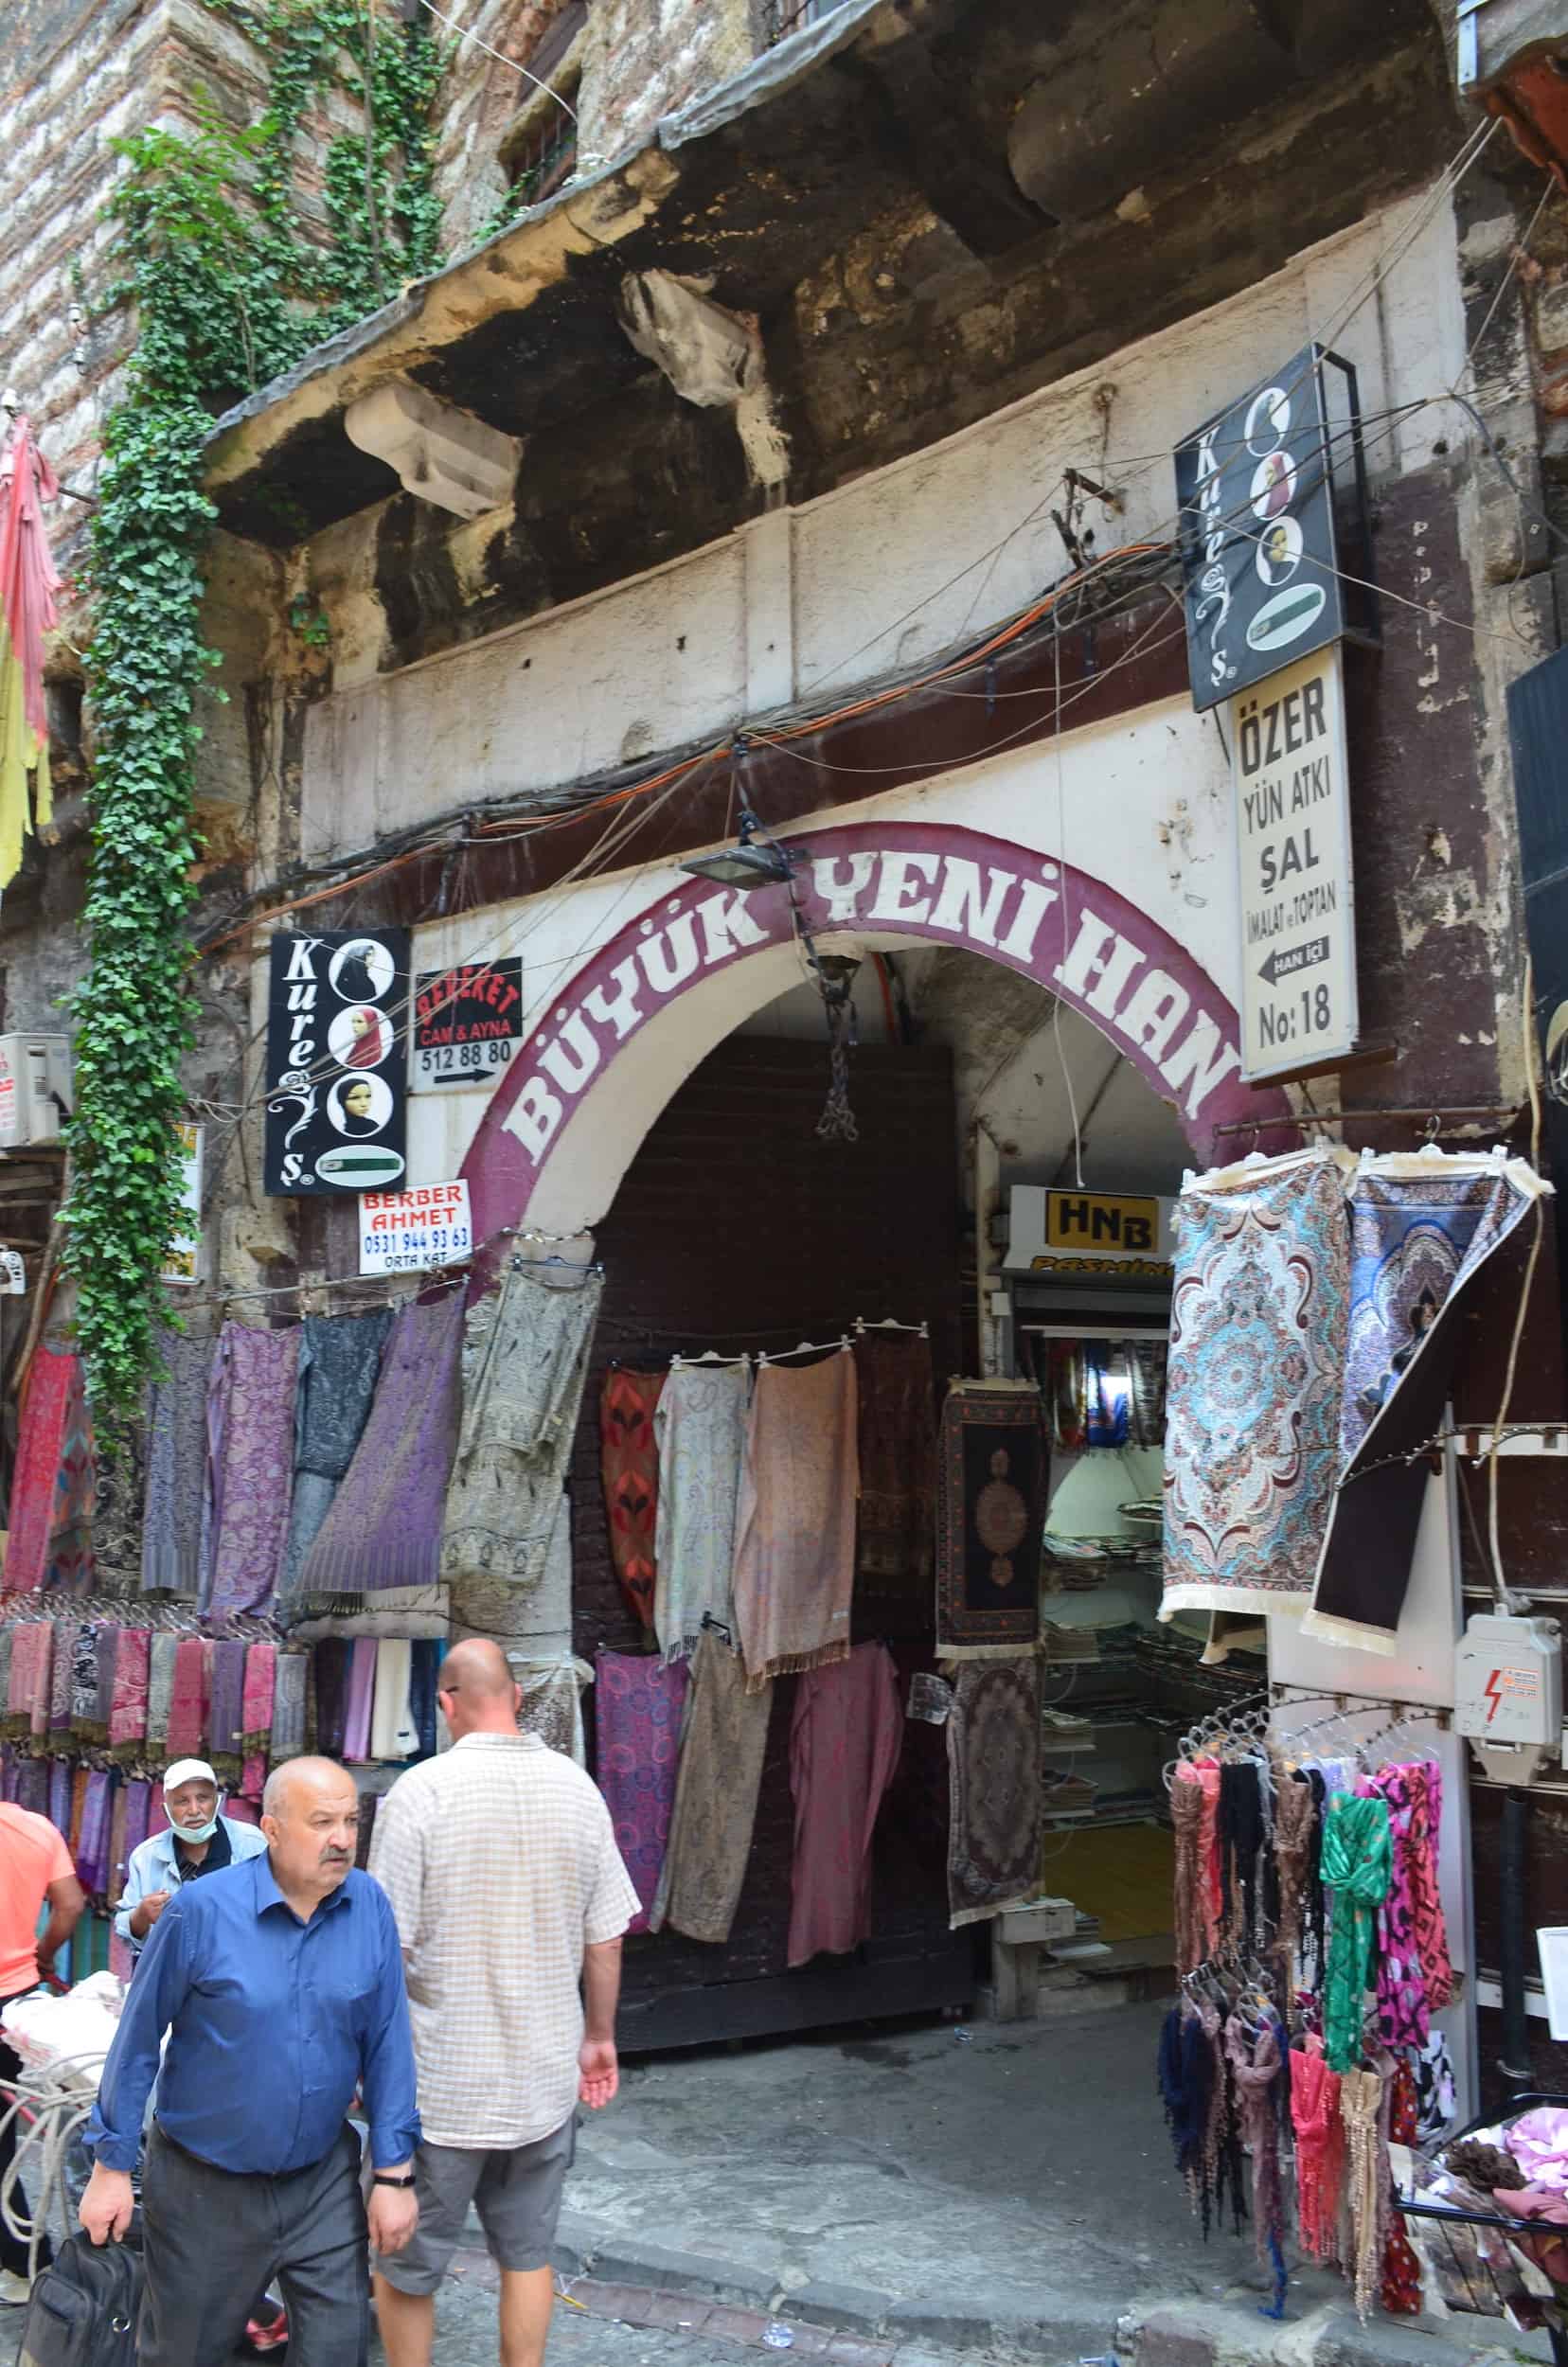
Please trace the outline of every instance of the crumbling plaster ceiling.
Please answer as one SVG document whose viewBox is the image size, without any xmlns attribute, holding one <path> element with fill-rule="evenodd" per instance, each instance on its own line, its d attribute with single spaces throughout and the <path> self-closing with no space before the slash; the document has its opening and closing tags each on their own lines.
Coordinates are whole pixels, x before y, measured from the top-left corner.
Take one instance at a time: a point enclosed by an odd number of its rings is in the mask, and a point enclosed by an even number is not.
<svg viewBox="0 0 1568 2367">
<path fill-rule="evenodd" d="M 559 198 L 327 347 L 220 422 L 208 481 L 230 529 L 283 548 L 397 490 L 390 470 L 347 443 L 344 408 L 390 375 L 401 375 L 524 443 L 519 483 L 540 504 L 571 512 L 615 457 L 623 409 L 672 418 L 680 401 L 631 344 L 616 315 L 626 274 L 660 270 L 709 285 L 717 302 L 757 318 L 792 457 L 790 495 L 801 499 L 1249 283 L 1384 194 L 1426 177 L 1452 151 L 1458 129 L 1438 30 L 1421 0 L 854 0 L 660 129 L 655 143 Z M 641 507 L 665 514 L 691 473 L 715 476 L 730 524 L 760 506 L 760 490 L 727 461 L 732 418 L 709 413 Z M 615 503 L 615 532 L 586 562 L 606 580 L 647 561 Z M 648 478 L 646 441 L 633 437 L 627 466 Z M 854 294 L 886 280 L 881 304 Z M 971 316 L 990 323 L 977 347 Z"/>
</svg>

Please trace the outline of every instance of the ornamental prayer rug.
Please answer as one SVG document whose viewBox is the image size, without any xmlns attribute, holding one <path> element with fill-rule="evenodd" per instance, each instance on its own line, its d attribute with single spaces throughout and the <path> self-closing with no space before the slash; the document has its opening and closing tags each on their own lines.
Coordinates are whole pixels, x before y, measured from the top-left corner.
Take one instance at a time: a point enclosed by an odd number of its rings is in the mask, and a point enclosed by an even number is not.
<svg viewBox="0 0 1568 2367">
<path fill-rule="evenodd" d="M 1420 1445 L 1439 1431 L 1451 1382 L 1461 1302 L 1475 1274 L 1541 1198 L 1542 1183 L 1525 1162 L 1497 1152 L 1478 1157 L 1425 1150 L 1363 1158 L 1349 1184 L 1350 1263 L 1345 1379 L 1339 1433 L 1340 1479 L 1331 1504 L 1305 1632 L 1373 1652 L 1393 1654 L 1429 1475 Z"/>
<path fill-rule="evenodd" d="M 1351 1157 L 1321 1146 L 1309 1152 L 1236 1166 L 1186 1182 L 1179 1201 L 1167 1379 L 1162 1620 L 1181 1611 L 1264 1613 L 1306 1610 L 1337 1475 L 1350 1252 L 1343 1168 Z"/>
<path fill-rule="evenodd" d="M 949 1886 L 951 1929 L 987 1918 L 1034 1893 L 1040 1879 L 1043 1801 L 1041 1770 L 1041 1675 L 1039 1659 L 1033 1657 L 966 1664 L 957 1672 L 947 1727 L 950 1789 Z"/>
<path fill-rule="evenodd" d="M 1049 1472 L 1049 1455 L 1041 1396 L 1030 1383 L 954 1379 L 944 1402 L 939 1447 L 936 1552 L 936 1657 L 945 1661 L 1015 1657 L 1038 1645 L 1042 1543 Z"/>
</svg>

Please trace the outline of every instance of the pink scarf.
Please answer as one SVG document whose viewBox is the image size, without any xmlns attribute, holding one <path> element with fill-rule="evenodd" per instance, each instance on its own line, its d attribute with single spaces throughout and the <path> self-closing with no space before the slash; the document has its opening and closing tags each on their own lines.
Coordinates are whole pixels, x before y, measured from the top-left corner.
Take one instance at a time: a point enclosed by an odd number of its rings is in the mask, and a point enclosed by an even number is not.
<svg viewBox="0 0 1568 2367">
<path fill-rule="evenodd" d="M 151 1629 L 121 1628 L 116 1645 L 110 1715 L 109 1740 L 112 1751 L 127 1765 L 137 1756 L 147 1735 L 148 1692 L 151 1643 Z"/>
<path fill-rule="evenodd" d="M 206 1693 L 205 1676 L 205 1646 L 200 1638 L 182 1639 L 177 1649 L 166 1749 L 168 1762 L 198 1754 L 203 1742 Z"/>
<path fill-rule="evenodd" d="M 242 1795 L 258 1801 L 263 1791 L 273 1717 L 276 1656 L 274 1645 L 259 1642 L 249 1646 L 245 1660 L 242 1701 L 242 1748 L 244 1759 L 241 1789 Z"/>
</svg>

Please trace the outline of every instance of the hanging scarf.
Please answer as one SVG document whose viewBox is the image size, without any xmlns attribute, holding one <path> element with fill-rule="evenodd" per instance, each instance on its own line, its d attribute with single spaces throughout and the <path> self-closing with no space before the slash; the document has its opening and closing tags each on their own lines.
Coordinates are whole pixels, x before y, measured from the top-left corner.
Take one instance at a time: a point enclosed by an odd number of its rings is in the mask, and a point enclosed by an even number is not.
<svg viewBox="0 0 1568 2367">
<path fill-rule="evenodd" d="M 1304 1778 L 1280 1768 L 1276 1770 L 1274 1847 L 1279 1887 L 1279 1914 L 1275 1944 L 1289 1966 L 1300 1943 L 1315 1812 L 1311 1785 Z"/>
<path fill-rule="evenodd" d="M 277 1649 L 268 1642 L 250 1644 L 245 1653 L 241 1702 L 241 1746 L 242 1765 L 241 1789 L 244 1796 L 259 1801 L 263 1789 L 274 1717 Z"/>
<path fill-rule="evenodd" d="M 1341 1794 L 1334 1798 L 1327 1819 L 1322 1854 L 1324 1886 L 1333 1893 L 1330 1947 L 1324 1999 L 1324 2034 L 1328 2065 L 1343 2073 L 1361 2062 L 1363 2023 L 1377 1912 L 1388 1891 L 1391 1869 L 1391 1843 L 1388 1806 L 1381 1798 L 1359 1798 Z"/>
<path fill-rule="evenodd" d="M 55 1757 L 47 1765 L 45 1812 L 62 1836 L 68 1841 L 71 1824 L 73 1769 L 69 1761 Z"/>
<path fill-rule="evenodd" d="M 158 1632 L 151 1636 L 149 1665 L 146 1756 L 151 1764 L 161 1763 L 168 1755 L 166 1751 L 173 1693 L 179 1639 L 175 1634 Z"/>
<path fill-rule="evenodd" d="M 1347 2141 L 1348 2163 L 1346 2189 L 1350 2223 L 1351 2257 L 1346 2266 L 1353 2282 L 1358 2316 L 1366 2323 L 1379 2288 L 1382 2249 L 1380 2222 L 1388 2173 L 1385 2149 L 1380 2143 L 1379 2120 L 1383 2082 L 1374 2071 L 1345 2070 L 1341 2082 L 1341 2111 Z M 1335 1938 L 1342 1918 L 1335 1913 Z"/>
<path fill-rule="evenodd" d="M 36 1661 L 28 1681 L 27 1731 L 32 1739 L 43 1742 L 48 1735 L 52 1689 L 52 1664 L 56 1635 L 53 1625 L 39 1622 L 39 1641 L 35 1647 Z"/>
<path fill-rule="evenodd" d="M 1195 1774 L 1179 1763 L 1169 1795 L 1175 1843 L 1174 1905 L 1176 1968 L 1182 1975 L 1193 1971 L 1207 1956 L 1202 1897 L 1203 1875 L 1200 1857 L 1203 1799 Z"/>
<path fill-rule="evenodd" d="M 62 1621 L 56 1624 L 50 1688 L 48 1733 L 52 1742 L 62 1741 L 71 1734 L 78 1627 L 76 1622 Z"/>
<path fill-rule="evenodd" d="M 1255 1760 L 1223 1763 L 1220 1771 L 1219 1821 L 1223 1922 L 1226 1933 L 1237 1947 L 1249 1952 L 1256 1948 L 1258 1934 L 1258 1869 L 1264 1836 L 1260 1771 Z"/>
<path fill-rule="evenodd" d="M 113 1780 L 107 1771 L 95 1770 L 88 1774 L 84 1792 L 80 1825 L 75 1852 L 77 1872 L 83 1889 L 93 1895 L 100 1895 L 107 1888 L 109 1869 L 108 1860 Z"/>
<path fill-rule="evenodd" d="M 125 1884 L 128 1853 L 126 1843 L 129 1817 L 129 1786 L 122 1781 L 116 1786 L 113 1802 L 105 1890 L 106 1911 L 112 1914 L 118 1907 Z"/>
<path fill-rule="evenodd" d="M 115 1661 L 108 1739 L 114 1755 L 121 1765 L 129 1765 L 141 1756 L 146 1738 L 151 1632 L 147 1628 L 122 1628 L 118 1632 Z"/>
<path fill-rule="evenodd" d="M 98 1624 L 86 1623 L 75 1629 L 71 1684 L 70 1733 L 80 1740 L 92 1740 L 98 1702 Z"/>
<path fill-rule="evenodd" d="M 360 1637 L 351 1647 L 342 1757 L 347 1762 L 363 1763 L 369 1759 L 377 1644 L 375 1638 Z"/>
<path fill-rule="evenodd" d="M 124 1787 L 127 1807 L 123 1843 L 125 1859 L 128 1864 L 131 1854 L 147 1839 L 151 1803 L 152 1786 L 145 1780 L 131 1781 Z"/>
<path fill-rule="evenodd" d="M 1280 2278 L 1279 2247 L 1284 2234 L 1284 2202 L 1279 2153 L 1279 2120 L 1277 2089 L 1283 2059 L 1273 2017 L 1266 2019 L 1253 2037 L 1239 2014 L 1233 2015 L 1226 2028 L 1226 2051 L 1235 2085 L 1241 2142 L 1251 2154 L 1254 2238 L 1258 2262 Z"/>
<path fill-rule="evenodd" d="M 202 1747 L 205 1706 L 204 1646 L 200 1638 L 185 1638 L 178 1641 L 165 1750 L 168 1761 L 199 1754 Z"/>
<path fill-rule="evenodd" d="M 314 1681 L 316 1746 L 322 1754 L 337 1758 L 343 1756 L 347 1717 L 348 1675 L 353 1645 L 347 1638 L 330 1637 L 315 1644 L 312 1654 Z"/>
<path fill-rule="evenodd" d="M 216 1642 L 212 1648 L 211 1705 L 208 1725 L 209 1757 L 219 1783 L 226 1787 L 238 1786 L 242 1774 L 243 1702 L 246 1646 L 239 1641 L 225 1639 Z"/>
<path fill-rule="evenodd" d="M 1381 2297 L 1383 2311 L 1394 2316 L 1417 2316 L 1422 2309 L 1420 2265 L 1408 2237 L 1403 2217 L 1391 2200 L 1383 2252 Z M 1389 2143 L 1412 2147 L 1417 2141 L 1417 2107 L 1414 2081 L 1408 2060 L 1398 2058 L 1385 2089 L 1386 2135 Z"/>
<path fill-rule="evenodd" d="M 1157 2080 L 1179 2174 L 1185 2184 L 1194 2216 L 1202 2211 L 1205 2241 L 1209 2232 L 1211 2198 L 1205 2171 L 1215 2065 L 1214 2051 L 1199 2012 L 1185 2001 L 1172 2006 L 1163 2021 L 1157 2058 Z"/>
<path fill-rule="evenodd" d="M 645 1629 L 653 1627 L 656 1575 L 655 1536 L 657 1520 L 660 1462 L 654 1435 L 654 1417 L 668 1376 L 664 1371 L 647 1373 L 613 1364 L 604 1377 L 600 1403 L 601 1474 L 612 1560 L 630 1611 Z"/>
<path fill-rule="evenodd" d="M 311 1664 L 309 1654 L 287 1650 L 276 1655 L 274 1676 L 273 1719 L 269 1750 L 270 1762 L 274 1767 L 304 1752 L 306 1735 L 306 1693 Z"/>
<path fill-rule="evenodd" d="M 413 1642 L 410 1676 L 410 1710 L 419 1740 L 414 1755 L 417 1761 L 435 1755 L 438 1747 L 438 1707 L 437 1698 L 437 1679 L 448 1646 L 437 1639 L 417 1639 Z"/>
<path fill-rule="evenodd" d="M 1438 1850 L 1441 1817 L 1441 1771 L 1436 1760 L 1425 1760 L 1412 1767 L 1413 1804 L 1409 1842 L 1413 1914 L 1416 1947 L 1424 1972 L 1429 2007 L 1435 2013 L 1452 2001 L 1454 1982 L 1438 1877 Z"/>
<path fill-rule="evenodd" d="M 1303 2251 L 1310 2257 L 1329 2263 L 1338 2257 L 1337 2236 L 1344 2154 L 1340 2075 L 1327 2067 L 1320 2039 L 1310 2039 L 1304 2049 L 1291 2051 L 1291 2110 L 1295 2136 L 1299 2236 Z"/>
<path fill-rule="evenodd" d="M 46 1700 L 50 1678 L 51 1628 L 47 1622 L 34 1620 L 17 1627 L 12 1632 L 10 1670 L 8 1684 L 6 1733 L 18 1739 L 33 1733 L 34 1705 L 42 1687 Z"/>
<path fill-rule="evenodd" d="M 1313 1989 L 1321 1987 L 1327 1966 L 1327 1937 L 1326 1897 L 1323 1887 L 1321 1860 L 1327 1789 L 1321 1770 L 1315 1767 L 1306 1771 L 1312 1800 L 1302 1919 L 1302 1967 Z"/>
<path fill-rule="evenodd" d="M 10 1672 L 15 1628 L 9 1625 L 0 1624 L 0 1731 L 9 1730 Z M 47 1724 L 47 1703 L 45 1700 L 45 1732 Z"/>
</svg>

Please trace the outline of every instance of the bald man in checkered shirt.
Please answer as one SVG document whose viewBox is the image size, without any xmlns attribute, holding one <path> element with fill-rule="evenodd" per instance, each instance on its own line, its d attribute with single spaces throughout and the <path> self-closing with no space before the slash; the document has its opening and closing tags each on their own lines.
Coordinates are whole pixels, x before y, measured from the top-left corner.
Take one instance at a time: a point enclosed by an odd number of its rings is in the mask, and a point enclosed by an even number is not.
<svg viewBox="0 0 1568 2367">
<path fill-rule="evenodd" d="M 574 2156 L 577 2105 L 606 2106 L 619 2086 L 615 2036 L 622 1936 L 639 1905 L 597 1788 L 574 1762 L 516 1727 L 521 1694 L 496 1644 L 472 1639 L 454 1647 L 438 1672 L 437 1696 L 454 1748 L 406 1771 L 388 1791 L 376 1820 L 369 1869 L 390 1898 L 400 1931 L 407 1982 L 424 2138 L 416 2155 L 419 2228 L 406 2250 L 374 2264 L 377 2309 L 388 2367 L 431 2367 L 437 2292 L 472 2202 L 500 2273 L 500 2335 L 503 2367 L 542 2367 L 553 2297 L 551 2252 L 564 2179 Z"/>
</svg>

